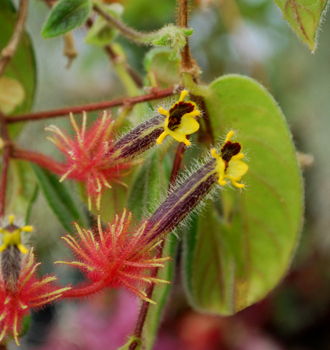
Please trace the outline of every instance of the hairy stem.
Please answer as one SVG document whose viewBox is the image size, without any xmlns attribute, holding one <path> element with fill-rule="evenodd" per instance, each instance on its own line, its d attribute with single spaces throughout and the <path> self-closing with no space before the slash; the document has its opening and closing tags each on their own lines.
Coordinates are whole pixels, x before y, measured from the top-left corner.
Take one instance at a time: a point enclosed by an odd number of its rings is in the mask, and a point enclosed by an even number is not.
<svg viewBox="0 0 330 350">
<path fill-rule="evenodd" d="M 186 42 L 186 43 L 184 47 L 181 52 L 181 63 L 182 71 L 193 71 L 196 66 L 196 64 L 192 58 L 189 46 L 189 42 L 187 37 Z M 188 27 L 188 0 L 178 0 L 178 8 L 177 21 L 177 25 L 181 27 L 186 28 Z"/>
<path fill-rule="evenodd" d="M 150 304 L 149 302 L 143 301 L 139 314 L 134 333 L 132 338 L 134 339 L 130 345 L 129 350 L 135 350 L 140 343 L 144 326 L 147 316 L 149 310 Z M 183 157 L 186 147 L 183 143 L 180 143 L 177 148 L 175 156 L 172 167 L 170 178 L 170 186 L 172 186 L 175 182 L 181 167 Z M 148 286 L 146 290 L 147 298 L 152 299 L 153 291 L 154 293 L 155 284 L 153 283 Z M 156 257 L 159 258 L 163 255 L 163 252 L 165 244 L 165 240 L 163 240 L 160 245 L 157 253 Z M 152 277 L 157 277 L 159 270 L 157 266 L 152 273 Z"/>
<path fill-rule="evenodd" d="M 172 87 L 164 89 L 154 89 L 148 94 L 142 95 L 140 96 L 119 98 L 109 101 L 95 103 L 84 105 L 52 110 L 48 111 L 38 112 L 14 116 L 6 117 L 6 123 L 13 123 L 25 121 L 34 121 L 58 117 L 67 116 L 71 113 L 79 113 L 91 111 L 102 110 L 119 106 L 126 105 L 132 105 L 148 101 L 155 100 L 167 97 L 172 95 L 176 93 L 176 89 Z"/>
<path fill-rule="evenodd" d="M 11 60 L 14 55 L 16 51 L 22 36 L 24 30 L 24 26 L 26 21 L 28 8 L 28 0 L 21 0 L 19 5 L 17 22 L 16 22 L 12 36 L 9 41 L 6 47 L 3 48 L 0 54 L 0 76 L 2 75 L 6 67 Z"/>
<path fill-rule="evenodd" d="M 101 16 L 112 26 L 116 28 L 121 34 L 130 40 L 134 41 L 138 43 L 142 43 L 146 40 L 143 39 L 150 34 L 148 33 L 142 33 L 128 26 L 118 19 L 112 16 L 108 13 L 104 11 L 101 7 L 95 4 L 94 4 L 93 8 L 95 12 L 99 14 Z"/>
</svg>

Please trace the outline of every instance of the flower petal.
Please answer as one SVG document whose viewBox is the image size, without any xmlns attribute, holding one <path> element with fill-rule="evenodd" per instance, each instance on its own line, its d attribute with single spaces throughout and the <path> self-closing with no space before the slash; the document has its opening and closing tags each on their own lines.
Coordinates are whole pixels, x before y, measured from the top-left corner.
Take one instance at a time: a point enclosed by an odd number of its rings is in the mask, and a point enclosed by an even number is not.
<svg viewBox="0 0 330 350">
<path fill-rule="evenodd" d="M 227 176 L 239 180 L 248 170 L 248 165 L 244 162 L 240 160 L 231 160 L 229 163 L 226 173 Z"/>
<path fill-rule="evenodd" d="M 195 133 L 199 128 L 200 127 L 199 123 L 195 120 L 195 118 L 190 116 L 184 115 L 181 120 L 179 127 L 174 131 L 180 133 L 187 135 Z"/>
<path fill-rule="evenodd" d="M 184 133 L 178 132 L 176 129 L 175 131 L 167 130 L 168 134 L 173 137 L 176 141 L 185 143 L 188 146 L 192 145 L 191 144 L 191 142 L 186 138 L 186 134 Z"/>
</svg>

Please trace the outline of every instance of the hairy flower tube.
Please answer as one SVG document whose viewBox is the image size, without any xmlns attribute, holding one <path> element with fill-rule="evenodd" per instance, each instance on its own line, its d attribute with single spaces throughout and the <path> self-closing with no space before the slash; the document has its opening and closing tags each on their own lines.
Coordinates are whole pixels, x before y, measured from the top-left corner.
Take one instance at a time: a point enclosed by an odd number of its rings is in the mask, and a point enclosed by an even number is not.
<svg viewBox="0 0 330 350">
<path fill-rule="evenodd" d="M 184 181 L 172 188 L 169 195 L 147 221 L 145 231 L 148 233 L 150 241 L 171 231 L 180 224 L 191 211 L 203 201 L 217 183 L 221 186 L 227 185 L 227 177 L 236 188 L 243 188 L 245 184 L 237 183 L 248 170 L 248 165 L 241 160 L 245 156 L 241 152 L 241 147 L 240 143 L 230 141 L 234 135 L 234 131 L 229 131 L 221 148 L 219 156 L 215 148 L 211 149 L 211 153 L 212 159 L 195 171 Z"/>
<path fill-rule="evenodd" d="M 69 287 L 58 289 L 52 284 L 57 278 L 53 276 L 47 276 L 40 279 L 36 278 L 36 269 L 40 264 L 34 262 L 34 255 L 32 249 L 22 256 L 21 241 L 16 239 L 9 242 L 1 252 L 0 273 L 0 343 L 8 336 L 13 336 L 17 344 L 20 344 L 18 339 L 22 321 L 32 308 L 39 308 L 61 297 L 64 291 L 70 289 Z M 24 230 L 15 225 L 13 216 L 9 216 L 9 225 L 0 228 L 4 232 L 8 235 L 13 231 L 16 236 Z M 32 226 L 24 226 L 29 227 L 28 231 L 32 230 Z"/>
<path fill-rule="evenodd" d="M 87 129 L 86 124 L 86 112 L 83 116 L 82 128 L 79 128 L 72 114 L 70 117 L 71 123 L 76 133 L 75 137 L 70 137 L 54 125 L 48 127 L 46 130 L 53 132 L 54 136 L 49 138 L 59 149 L 65 156 L 66 160 L 61 165 L 61 182 L 66 178 L 73 179 L 85 183 L 90 205 L 91 207 L 91 199 L 94 199 L 97 207 L 99 209 L 101 195 L 105 188 L 111 188 L 111 183 L 115 182 L 123 184 L 121 179 L 132 166 L 132 162 L 113 162 L 112 154 L 114 142 L 112 135 L 112 128 L 113 120 L 104 113 L 103 117 L 97 120 L 91 127 Z"/>
<path fill-rule="evenodd" d="M 161 144 L 165 138 L 168 135 L 174 138 L 176 141 L 185 143 L 188 147 L 192 143 L 187 139 L 187 135 L 195 133 L 199 128 L 199 124 L 196 119 L 196 117 L 200 117 L 201 113 L 196 104 L 192 101 L 184 101 L 188 94 L 188 90 L 182 90 L 178 101 L 172 105 L 168 111 L 162 107 L 158 107 L 158 112 L 166 117 L 164 124 L 164 130 L 161 135 L 157 138 L 156 143 Z"/>
<path fill-rule="evenodd" d="M 62 263 L 79 268 L 86 276 L 90 282 L 86 285 L 79 288 L 74 288 L 66 293 L 64 297 L 79 297 L 91 294 L 107 287 L 115 288 L 119 287 L 123 287 L 129 290 L 141 298 L 152 303 L 153 301 L 148 298 L 143 290 L 147 283 L 166 283 L 166 281 L 150 276 L 150 271 L 156 267 L 162 267 L 164 263 L 169 258 L 158 258 L 154 257 L 154 251 L 159 242 L 155 244 L 150 244 L 147 238 L 144 234 L 145 225 L 143 224 L 136 230 L 131 230 L 131 214 L 125 210 L 122 214 L 116 216 L 114 221 L 103 228 L 99 218 L 98 222 L 98 226 L 96 230 L 81 229 L 76 223 L 77 234 L 77 238 L 71 235 L 67 235 L 62 237 L 72 250 L 78 260 L 69 262 L 63 261 L 59 261 L 56 263 Z"/>
<path fill-rule="evenodd" d="M 174 103 L 168 111 L 163 107 L 159 107 L 157 111 L 160 115 L 151 118 L 130 131 L 116 142 L 114 146 L 113 158 L 115 162 L 121 159 L 128 159 L 133 158 L 157 144 L 161 144 L 167 135 L 169 135 L 179 142 L 183 142 L 187 145 L 191 144 L 187 137 L 189 135 L 195 132 L 199 129 L 199 124 L 196 119 L 201 113 L 196 104 L 191 101 L 184 101 L 188 94 L 188 90 L 183 90 L 181 93 L 178 101 Z"/>
</svg>

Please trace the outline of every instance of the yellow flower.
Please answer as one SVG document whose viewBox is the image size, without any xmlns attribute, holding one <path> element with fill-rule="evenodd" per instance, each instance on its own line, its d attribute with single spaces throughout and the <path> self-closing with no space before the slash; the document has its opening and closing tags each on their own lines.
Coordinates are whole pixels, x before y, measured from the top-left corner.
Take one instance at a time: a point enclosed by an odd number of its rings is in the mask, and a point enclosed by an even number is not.
<svg viewBox="0 0 330 350">
<path fill-rule="evenodd" d="M 222 186 L 227 185 L 227 179 L 231 181 L 232 185 L 238 188 L 243 188 L 246 186 L 239 182 L 244 174 L 248 171 L 248 165 L 240 159 L 244 159 L 244 155 L 241 151 L 241 145 L 237 142 L 232 142 L 231 139 L 234 135 L 234 131 L 231 130 L 227 133 L 225 141 L 221 149 L 220 156 L 217 152 L 215 148 L 211 149 L 211 153 L 212 157 L 216 159 L 216 170 L 218 174 L 218 183 Z"/>
<path fill-rule="evenodd" d="M 180 95 L 179 100 L 171 106 L 170 110 L 167 110 L 162 107 L 158 107 L 158 112 L 166 117 L 164 124 L 164 130 L 162 134 L 156 139 L 157 144 L 161 144 L 167 135 L 169 135 L 175 139 L 176 141 L 185 143 L 188 147 L 191 143 L 186 136 L 195 133 L 199 128 L 199 123 L 194 119 L 202 114 L 195 103 L 189 100 L 184 102 L 185 97 L 189 94 L 187 90 L 183 90 Z"/>
<path fill-rule="evenodd" d="M 19 251 L 24 254 L 28 253 L 28 249 L 22 244 L 21 237 L 21 233 L 24 232 L 31 232 L 33 229 L 33 227 L 28 225 L 20 227 L 16 226 L 14 222 L 15 222 L 15 216 L 11 214 L 8 218 L 8 223 L 9 224 L 4 227 L 0 227 L 0 233 L 4 234 L 3 235 L 3 238 L 2 243 L 0 246 L 0 252 L 4 251 L 6 249 L 10 246 L 16 246 Z"/>
</svg>

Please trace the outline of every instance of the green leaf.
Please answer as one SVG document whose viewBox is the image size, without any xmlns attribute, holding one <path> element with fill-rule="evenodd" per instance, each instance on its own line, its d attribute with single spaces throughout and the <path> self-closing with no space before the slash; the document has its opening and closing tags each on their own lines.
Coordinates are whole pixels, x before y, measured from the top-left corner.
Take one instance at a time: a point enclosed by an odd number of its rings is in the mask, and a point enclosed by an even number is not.
<svg viewBox="0 0 330 350">
<path fill-rule="evenodd" d="M 7 114 L 11 113 L 18 106 L 24 101 L 25 96 L 25 92 L 23 87 L 20 82 L 15 79 L 4 76 L 0 77 L 0 112 Z"/>
<path fill-rule="evenodd" d="M 327 2 L 326 0 L 275 0 L 275 2 L 280 8 L 282 12 L 285 19 L 287 20 L 291 27 L 302 41 L 307 44 L 311 51 L 315 51 L 317 43 L 317 36 L 322 17 L 325 11 Z"/>
<path fill-rule="evenodd" d="M 91 11 L 92 7 L 92 0 L 59 0 L 56 4 L 51 10 L 49 15 L 46 21 L 43 26 L 42 31 L 42 36 L 45 38 L 50 38 L 58 36 L 66 33 L 83 24 L 87 19 Z"/>
<path fill-rule="evenodd" d="M 144 66 L 151 85 L 158 86 L 168 86 L 175 85 L 180 79 L 180 58 L 176 55 L 174 50 L 167 48 L 154 48 L 149 50 L 144 59 Z"/>
<path fill-rule="evenodd" d="M 17 103 L 8 112 L 8 108 L 5 112 L 13 113 L 13 114 L 26 112 L 30 110 L 33 103 L 36 86 L 36 70 L 34 53 L 31 41 L 28 34 L 25 32 L 14 56 L 6 68 L 3 77 L 16 82 L 16 86 L 15 91 L 17 91 L 17 82 L 24 92 L 24 98 Z M 0 49 L 6 46 L 12 35 L 17 18 L 16 11 L 10 0 L 1 0 L 0 23 L 1 23 L 0 38 Z M 0 85 L 0 96 L 7 92 Z M 0 100 L 0 109 L 2 104 Z"/>
<path fill-rule="evenodd" d="M 303 206 L 303 189 L 301 175 L 297 162 L 295 150 L 287 124 L 281 111 L 272 97 L 263 87 L 253 80 L 242 76 L 229 75 L 216 80 L 209 86 L 209 94 L 205 99 L 214 133 L 217 138 L 223 138 L 228 130 L 232 129 L 236 131 L 237 139 L 241 144 L 248 160 L 249 170 L 243 179 L 247 189 L 241 190 L 227 188 L 221 191 L 221 203 L 216 203 L 216 209 L 211 205 L 205 213 L 196 219 L 186 239 L 184 265 L 186 288 L 190 300 L 195 307 L 202 310 L 223 315 L 232 314 L 260 300 L 276 286 L 285 274 L 291 262 L 298 240 L 302 222 Z M 218 215 L 222 209 L 222 216 Z"/>
<path fill-rule="evenodd" d="M 8 185 L 8 192 L 10 195 L 8 199 L 7 208 L 7 214 L 15 214 L 18 218 L 23 218 L 26 224 L 29 220 L 29 216 L 32 205 L 37 197 L 38 187 L 37 182 L 35 178 L 34 173 L 29 163 L 12 159 L 10 165 L 11 165 L 10 169 Z"/>
<path fill-rule="evenodd" d="M 140 218 L 147 217 L 157 206 L 162 195 L 165 195 L 167 190 L 169 176 L 167 176 L 162 163 L 160 159 L 159 152 L 155 151 L 154 150 L 146 160 L 137 174 L 131 189 L 129 197 L 129 209 L 131 210 L 135 217 Z"/>
<path fill-rule="evenodd" d="M 183 48 L 187 41 L 187 37 L 192 35 L 194 29 L 188 28 L 183 28 L 170 24 L 163 27 L 157 31 L 149 34 L 145 38 L 147 43 L 149 43 L 154 46 L 163 46 L 168 47 L 172 49 L 177 52 L 178 52 Z"/>
<path fill-rule="evenodd" d="M 88 32 L 85 38 L 86 43 L 102 47 L 110 43 L 117 37 L 118 31 L 114 27 L 110 27 L 107 21 L 102 17 L 98 16 L 94 22 L 92 26 Z M 116 18 L 121 18 L 123 11 L 123 6 L 117 3 L 113 3 L 107 7 L 103 6 L 104 11 L 109 14 Z"/>
<path fill-rule="evenodd" d="M 159 152 L 155 151 L 150 156 L 143 165 L 136 177 L 130 196 L 129 204 L 135 218 L 146 218 L 148 213 L 154 211 L 162 197 L 162 194 L 166 194 L 168 186 L 169 170 L 166 166 L 166 159 L 160 160 Z M 151 350 L 153 346 L 165 306 L 167 302 L 171 288 L 171 284 L 157 284 L 154 289 L 152 299 L 158 304 L 154 305 L 150 305 L 147 315 L 142 335 L 143 350 Z M 165 267 L 159 270 L 157 277 L 169 281 L 173 281 L 174 277 L 174 261 L 177 245 L 177 238 L 173 235 L 167 238 L 163 252 L 163 256 L 171 256 L 173 259 L 165 264 Z"/>
<path fill-rule="evenodd" d="M 51 173 L 43 169 L 38 166 L 33 164 L 32 167 L 36 175 L 39 182 L 41 188 L 50 207 L 53 211 L 66 230 L 70 232 L 72 229 L 72 223 L 77 222 L 82 225 L 86 226 L 86 220 L 85 216 L 82 211 L 77 205 L 74 199 L 65 185 L 59 181 L 58 177 Z"/>
</svg>

